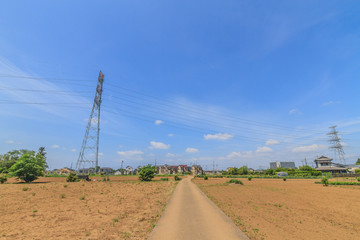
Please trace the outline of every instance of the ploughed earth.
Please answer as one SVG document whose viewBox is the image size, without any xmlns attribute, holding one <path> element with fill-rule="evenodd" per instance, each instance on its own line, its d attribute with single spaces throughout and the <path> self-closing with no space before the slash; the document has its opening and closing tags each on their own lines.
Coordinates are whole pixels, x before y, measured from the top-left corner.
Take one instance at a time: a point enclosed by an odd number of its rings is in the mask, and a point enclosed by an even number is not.
<svg viewBox="0 0 360 240">
<path fill-rule="evenodd" d="M 278 179 L 240 179 L 245 185 L 229 184 L 225 183 L 230 179 L 213 179 L 205 180 L 197 178 L 193 180 L 207 196 L 225 212 L 243 232 L 252 239 L 337 239 L 341 240 L 346 239 L 360 239 L 360 186 L 331 186 L 325 187 L 320 184 L 313 183 L 321 180 L 288 179 L 285 181 Z"/>
<path fill-rule="evenodd" d="M 176 185 L 173 178 L 169 177 L 169 181 L 160 181 L 158 177 L 153 182 L 139 182 L 136 176 L 124 177 L 110 177 L 110 182 L 98 182 L 104 178 L 92 178 L 97 181 L 88 182 L 84 181 L 71 183 L 66 182 L 64 178 L 41 178 L 30 184 L 18 183 L 12 178 L 7 184 L 0 184 L 0 239 L 146 239 L 155 225 Z"/>
</svg>

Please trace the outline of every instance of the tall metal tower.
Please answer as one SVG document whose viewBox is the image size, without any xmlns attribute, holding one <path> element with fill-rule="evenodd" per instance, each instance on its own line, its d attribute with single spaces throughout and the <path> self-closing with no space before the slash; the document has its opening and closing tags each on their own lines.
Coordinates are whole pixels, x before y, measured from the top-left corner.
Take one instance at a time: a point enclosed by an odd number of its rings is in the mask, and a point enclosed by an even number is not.
<svg viewBox="0 0 360 240">
<path fill-rule="evenodd" d="M 102 72 L 100 71 L 97 84 L 94 101 L 91 113 L 87 125 L 86 130 L 81 149 L 79 155 L 76 167 L 76 170 L 79 170 L 88 166 L 94 168 L 97 173 L 98 169 L 97 170 L 98 163 L 99 138 L 100 124 L 100 107 L 102 100 L 102 96 L 104 76 Z"/>
<path fill-rule="evenodd" d="M 330 140 L 328 140 L 330 143 L 331 144 L 330 149 L 333 149 L 335 154 L 335 156 L 341 163 L 346 164 L 344 155 L 345 155 L 342 144 L 341 143 L 341 139 L 338 134 L 340 133 L 336 130 L 336 127 L 338 126 L 330 126 L 332 127 L 328 127 L 332 130 L 326 134 L 330 136 Z"/>
</svg>

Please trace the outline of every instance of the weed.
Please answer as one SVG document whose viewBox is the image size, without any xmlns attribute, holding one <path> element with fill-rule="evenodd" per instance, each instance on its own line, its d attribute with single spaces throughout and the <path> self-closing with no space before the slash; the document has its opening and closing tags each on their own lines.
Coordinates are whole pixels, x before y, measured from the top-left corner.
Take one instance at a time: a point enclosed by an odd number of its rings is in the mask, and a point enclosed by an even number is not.
<svg viewBox="0 0 360 240">
<path fill-rule="evenodd" d="M 286 181 L 288 179 L 285 177 L 283 177 L 283 181 Z"/>
<path fill-rule="evenodd" d="M 159 180 L 164 181 L 168 181 L 170 179 L 168 178 L 162 178 Z"/>
<path fill-rule="evenodd" d="M 175 177 L 174 175 L 174 180 L 177 181 L 179 181 L 183 179 L 181 178 L 180 177 L 176 175 Z"/>
<path fill-rule="evenodd" d="M 243 182 L 240 180 L 236 179 L 232 179 L 230 180 L 226 183 L 231 183 L 243 185 Z"/>
<path fill-rule="evenodd" d="M 252 180 L 252 176 L 248 176 L 248 180 L 251 181 Z"/>
<path fill-rule="evenodd" d="M 39 211 L 35 209 L 34 211 L 33 209 L 33 213 L 35 213 Z"/>
<path fill-rule="evenodd" d="M 208 176 L 205 175 L 204 178 L 204 180 L 208 180 Z"/>
<path fill-rule="evenodd" d="M 34 192 L 33 191 L 32 196 L 35 196 L 37 194 Z"/>
<path fill-rule="evenodd" d="M 118 222 L 120 220 L 118 218 L 114 218 L 113 221 L 114 222 Z"/>
<path fill-rule="evenodd" d="M 60 198 L 62 199 L 65 198 L 65 194 L 60 194 Z"/>
<path fill-rule="evenodd" d="M 360 177 L 359 178 L 358 176 L 357 181 L 360 182 Z"/>
<path fill-rule="evenodd" d="M 323 178 L 322 176 L 321 182 L 324 186 L 328 186 L 329 182 L 327 177 L 325 175 Z"/>
<path fill-rule="evenodd" d="M 27 187 L 24 187 L 23 186 L 22 191 L 27 191 L 31 188 Z"/>
<path fill-rule="evenodd" d="M 69 186 L 66 184 L 64 184 L 63 187 L 66 188 Z"/>
<path fill-rule="evenodd" d="M 85 200 L 85 196 L 81 196 L 80 199 L 81 200 Z"/>
<path fill-rule="evenodd" d="M 90 236 L 91 234 L 91 232 L 87 231 L 85 232 L 86 236 Z"/>
</svg>

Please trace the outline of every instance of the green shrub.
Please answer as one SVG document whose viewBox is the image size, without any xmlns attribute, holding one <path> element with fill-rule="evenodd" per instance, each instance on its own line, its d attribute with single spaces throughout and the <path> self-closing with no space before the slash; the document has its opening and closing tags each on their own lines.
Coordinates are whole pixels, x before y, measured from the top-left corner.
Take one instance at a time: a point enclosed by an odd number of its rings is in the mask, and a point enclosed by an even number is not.
<svg viewBox="0 0 360 240">
<path fill-rule="evenodd" d="M 29 189 L 29 187 L 24 187 L 23 186 L 22 191 L 28 191 Z"/>
<path fill-rule="evenodd" d="M 106 178 L 106 181 L 110 182 L 110 179 L 108 175 Z"/>
<path fill-rule="evenodd" d="M 139 177 L 138 175 L 139 180 L 144 181 L 150 181 L 154 178 L 156 170 L 155 171 L 155 166 L 148 165 L 143 167 L 142 167 L 139 172 Z"/>
<path fill-rule="evenodd" d="M 168 181 L 170 179 L 168 178 L 161 178 L 161 181 Z"/>
<path fill-rule="evenodd" d="M 85 196 L 81 196 L 80 199 L 81 200 L 85 200 Z"/>
<path fill-rule="evenodd" d="M 63 198 L 61 199 L 65 198 L 65 194 L 60 194 L 60 198 Z"/>
<path fill-rule="evenodd" d="M 226 183 L 231 183 L 243 185 L 243 182 L 240 180 L 236 179 L 232 179 L 230 180 Z"/>
<path fill-rule="evenodd" d="M 360 177 L 359 178 L 358 176 L 357 181 L 360 182 Z"/>
<path fill-rule="evenodd" d="M 286 181 L 288 179 L 285 177 L 283 177 L 283 181 Z"/>
<path fill-rule="evenodd" d="M 1 175 L 0 173 L 0 183 L 2 184 L 6 182 L 7 180 L 7 174 L 2 173 Z"/>
<path fill-rule="evenodd" d="M 328 186 L 329 182 L 327 177 L 325 175 L 323 178 L 322 176 L 321 182 L 324 186 Z"/>
<path fill-rule="evenodd" d="M 183 179 L 178 176 L 176 175 L 175 174 L 174 179 L 175 181 L 179 181 Z"/>
<path fill-rule="evenodd" d="M 248 176 L 248 180 L 251 181 L 252 180 L 252 176 Z"/>
<path fill-rule="evenodd" d="M 69 182 L 76 182 L 78 179 L 76 172 L 69 172 L 71 173 L 67 176 L 66 181 Z"/>
<path fill-rule="evenodd" d="M 205 175 L 203 179 L 206 180 L 208 180 L 208 176 Z"/>
<path fill-rule="evenodd" d="M 41 154 L 39 153 L 35 154 L 35 152 L 31 151 L 31 152 L 23 154 L 9 170 L 10 174 L 10 176 L 16 177 L 28 183 L 33 181 L 44 175 L 44 172 L 47 166 L 46 162 L 46 158 Z"/>
</svg>

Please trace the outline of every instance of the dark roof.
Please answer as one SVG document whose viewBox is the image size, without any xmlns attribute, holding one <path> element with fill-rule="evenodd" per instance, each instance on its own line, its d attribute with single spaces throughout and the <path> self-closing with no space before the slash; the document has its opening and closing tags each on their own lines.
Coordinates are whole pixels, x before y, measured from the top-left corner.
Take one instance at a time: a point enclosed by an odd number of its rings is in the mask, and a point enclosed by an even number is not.
<svg viewBox="0 0 360 240">
<path fill-rule="evenodd" d="M 323 156 L 320 157 L 314 160 L 315 161 L 332 161 L 333 159 Z"/>
</svg>

